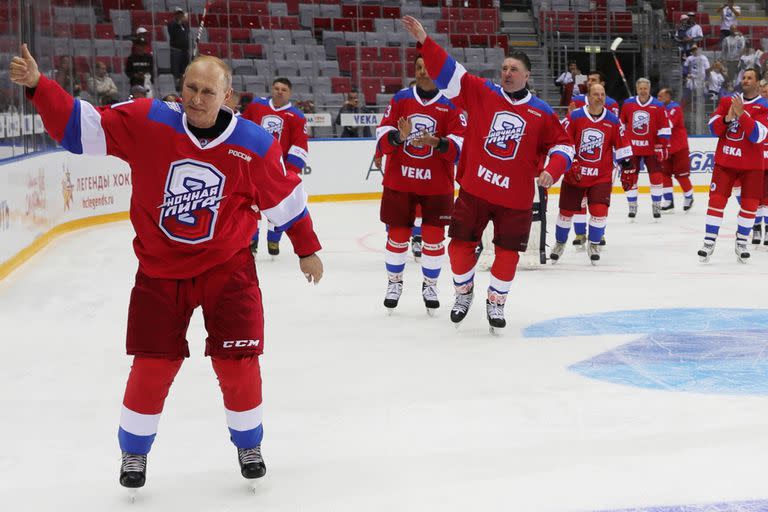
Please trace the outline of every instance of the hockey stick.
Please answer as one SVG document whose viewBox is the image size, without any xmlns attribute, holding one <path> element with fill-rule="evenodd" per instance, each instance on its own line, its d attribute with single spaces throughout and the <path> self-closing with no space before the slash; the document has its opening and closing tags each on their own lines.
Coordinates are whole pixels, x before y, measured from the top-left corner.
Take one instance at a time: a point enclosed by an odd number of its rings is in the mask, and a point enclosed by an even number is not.
<svg viewBox="0 0 768 512">
<path fill-rule="evenodd" d="M 623 70 L 615 52 L 619 45 L 623 42 L 623 38 L 618 37 L 613 40 L 610 46 L 610 50 L 612 54 L 615 64 L 619 72 L 621 78 L 625 87 L 629 98 L 632 94 L 624 74 Z"/>
<path fill-rule="evenodd" d="M 208 0 L 204 6 L 201 18 L 196 37 L 193 51 L 192 56 L 193 59 L 198 56 L 199 48 L 199 43 L 203 33 L 204 29 L 207 10 L 209 6 L 213 0 Z"/>
</svg>

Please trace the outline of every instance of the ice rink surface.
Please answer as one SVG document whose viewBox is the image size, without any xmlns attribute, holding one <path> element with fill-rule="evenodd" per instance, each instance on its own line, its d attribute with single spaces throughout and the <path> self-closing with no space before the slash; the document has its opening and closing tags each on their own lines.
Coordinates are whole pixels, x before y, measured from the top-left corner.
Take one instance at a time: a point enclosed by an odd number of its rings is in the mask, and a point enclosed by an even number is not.
<svg viewBox="0 0 768 512">
<path fill-rule="evenodd" d="M 737 264 L 733 249 L 736 208 L 731 203 L 712 263 L 699 264 L 696 254 L 703 237 L 706 196 L 700 194 L 691 213 L 678 212 L 652 223 L 648 196 L 642 196 L 637 223 L 628 223 L 625 199 L 615 195 L 602 260 L 596 268 L 569 246 L 559 265 L 519 272 L 506 305 L 508 327 L 502 336 L 489 336 L 483 304 L 489 273 L 477 274 L 477 297 L 466 321 L 457 331 L 448 320 L 453 291 L 447 264 L 440 279 L 442 308 L 437 318 L 426 317 L 420 294 L 420 268 L 411 259 L 406 268 L 404 295 L 394 315 L 386 317 L 382 303 L 386 282 L 383 259 L 384 231 L 378 220 L 378 202 L 322 203 L 310 205 L 324 249 L 325 277 L 317 287 L 306 284 L 285 238 L 280 258 L 257 257 L 266 310 L 266 352 L 263 357 L 265 454 L 268 472 L 252 496 L 239 474 L 234 447 L 229 443 L 220 393 L 210 363 L 202 356 L 205 335 L 199 310 L 193 318 L 188 335 L 191 353 L 172 388 L 148 466 L 148 484 L 133 505 L 118 484 L 117 422 L 130 360 L 124 353 L 127 304 L 137 263 L 131 247 L 132 229 L 127 222 L 80 231 L 58 239 L 0 284 L 0 440 L 0 506 L 1 510 L 284 511 L 749 511 L 768 510 L 768 488 L 765 468 L 768 457 L 768 250 L 759 249 L 747 265 Z"/>
</svg>

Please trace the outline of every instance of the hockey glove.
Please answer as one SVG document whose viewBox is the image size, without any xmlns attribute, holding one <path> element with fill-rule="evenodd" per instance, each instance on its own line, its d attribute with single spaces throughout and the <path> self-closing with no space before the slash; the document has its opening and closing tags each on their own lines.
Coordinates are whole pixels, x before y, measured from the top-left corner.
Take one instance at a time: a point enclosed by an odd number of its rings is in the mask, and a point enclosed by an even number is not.
<svg viewBox="0 0 768 512">
<path fill-rule="evenodd" d="M 633 164 L 632 159 L 627 159 L 622 162 L 621 183 L 624 191 L 632 190 L 637 183 L 638 179 L 638 175 L 637 168 Z"/>
<path fill-rule="evenodd" d="M 658 162 L 662 162 L 667 160 L 669 156 L 668 150 L 667 146 L 660 144 L 656 144 L 654 149 L 656 156 Z"/>
</svg>

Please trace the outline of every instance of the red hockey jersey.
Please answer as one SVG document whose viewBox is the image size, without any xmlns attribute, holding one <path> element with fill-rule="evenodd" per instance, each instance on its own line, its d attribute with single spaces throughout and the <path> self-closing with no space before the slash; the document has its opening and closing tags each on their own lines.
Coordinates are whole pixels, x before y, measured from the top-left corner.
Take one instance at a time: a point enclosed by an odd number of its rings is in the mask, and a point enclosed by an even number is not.
<svg viewBox="0 0 768 512">
<path fill-rule="evenodd" d="M 257 224 L 252 205 L 256 205 L 272 223 L 286 231 L 298 255 L 309 255 L 321 249 L 306 207 L 306 197 L 300 177 L 284 169 L 279 144 L 259 126 L 234 115 L 227 128 L 220 136 L 204 145 L 189 131 L 181 104 L 147 99 L 138 99 L 98 108 L 70 96 L 55 82 L 42 76 L 31 97 L 49 134 L 73 154 L 112 155 L 126 161 L 131 167 L 132 195 L 130 205 L 130 218 L 136 233 L 133 243 L 141 271 L 150 277 L 177 279 L 193 277 L 228 260 L 240 250 L 248 246 Z"/>
<path fill-rule="evenodd" d="M 299 174 L 306 165 L 308 153 L 308 141 L 305 115 L 297 108 L 293 106 L 290 102 L 279 108 L 274 107 L 271 99 L 256 97 L 249 105 L 243 113 L 243 117 L 259 125 L 274 136 L 280 143 L 287 168 Z"/>
<path fill-rule="evenodd" d="M 575 151 L 557 116 L 547 104 L 529 93 L 519 100 L 512 100 L 500 86 L 489 80 L 471 75 L 438 45 L 428 37 L 420 49 L 429 74 L 448 99 L 458 107 L 466 110 L 473 127 L 465 133 L 465 142 L 457 173 L 460 185 L 467 192 L 495 204 L 514 209 L 530 209 L 533 202 L 535 177 L 540 174 L 539 162 L 549 155 L 546 169 L 556 182 L 569 167 Z"/>
<path fill-rule="evenodd" d="M 744 114 L 729 124 L 724 123 L 731 106 L 732 97 L 725 97 L 721 99 L 719 104 L 709 121 L 710 132 L 719 138 L 715 155 L 715 164 L 732 169 L 753 170 L 765 170 L 765 161 L 763 157 L 763 143 L 768 135 L 768 100 L 759 96 L 749 101 L 744 100 Z"/>
<path fill-rule="evenodd" d="M 616 116 L 605 108 L 602 115 L 595 119 L 590 115 L 586 106 L 571 112 L 566 119 L 565 124 L 566 130 L 573 141 L 575 146 L 575 154 L 573 170 L 566 175 L 566 180 L 573 174 L 578 174 L 580 178 L 570 181 L 584 187 L 600 183 L 611 183 L 613 177 L 614 161 L 628 158 L 632 156 L 632 148 L 624 133 L 624 127 Z"/>
<path fill-rule="evenodd" d="M 376 132 L 377 148 L 387 155 L 383 185 L 395 190 L 423 195 L 452 194 L 454 190 L 454 167 L 460 155 L 466 123 L 464 116 L 458 110 L 442 93 L 427 101 L 421 100 L 415 86 L 398 92 L 392 99 Z M 422 132 L 426 131 L 438 137 L 446 137 L 449 142 L 448 150 L 445 154 L 430 146 L 417 147 L 410 142 Z M 389 142 L 389 132 L 398 130 L 398 121 L 402 116 L 411 120 L 412 131 L 403 145 L 396 147 Z"/>
<path fill-rule="evenodd" d="M 671 130 L 666 108 L 658 99 L 651 97 L 644 105 L 636 96 L 627 99 L 622 106 L 620 118 L 625 127 L 627 136 L 632 144 L 633 154 L 637 156 L 648 156 L 654 154 L 654 149 L 657 144 L 668 146 L 671 134 Z"/>
<path fill-rule="evenodd" d="M 618 102 L 614 99 L 606 95 L 605 100 L 605 107 L 619 119 L 620 114 L 620 110 Z M 572 101 L 577 109 L 584 107 L 587 103 L 587 99 L 585 94 L 580 94 L 572 97 Z"/>
<path fill-rule="evenodd" d="M 682 108 L 677 102 L 670 102 L 666 107 L 671 126 L 671 133 L 669 153 L 673 154 L 683 150 L 689 151 L 688 136 L 685 126 Z"/>
</svg>

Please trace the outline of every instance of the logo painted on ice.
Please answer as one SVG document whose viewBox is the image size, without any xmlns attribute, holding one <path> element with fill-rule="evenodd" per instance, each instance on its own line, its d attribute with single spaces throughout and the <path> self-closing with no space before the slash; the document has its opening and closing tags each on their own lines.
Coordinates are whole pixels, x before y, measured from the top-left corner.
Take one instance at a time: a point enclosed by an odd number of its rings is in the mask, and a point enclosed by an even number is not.
<svg viewBox="0 0 768 512">
<path fill-rule="evenodd" d="M 526 123 L 522 117 L 516 114 L 509 112 L 498 112 L 494 117 L 484 147 L 487 153 L 494 157 L 504 160 L 510 160 L 515 158 L 523 136 Z"/>
<path fill-rule="evenodd" d="M 638 135 L 645 135 L 649 133 L 650 125 L 650 114 L 645 111 L 634 111 L 632 118 L 632 132 Z"/>
<path fill-rule="evenodd" d="M 265 130 L 279 140 L 281 136 L 283 127 L 283 120 L 281 117 L 273 115 L 267 115 L 262 118 L 261 125 Z"/>
<path fill-rule="evenodd" d="M 414 158 L 425 159 L 432 156 L 434 148 L 428 144 L 420 147 L 415 146 L 410 142 L 415 138 L 419 137 L 422 131 L 432 134 L 436 133 L 437 125 L 436 120 L 429 116 L 422 114 L 409 115 L 412 127 L 411 133 L 409 135 L 404 148 L 405 153 Z"/>
<path fill-rule="evenodd" d="M 579 155 L 581 160 L 592 162 L 599 162 L 602 157 L 602 150 L 604 142 L 604 135 L 602 131 L 591 128 L 583 131 L 581 136 L 581 140 L 579 144 Z"/>
<path fill-rule="evenodd" d="M 207 241 L 213 238 L 225 181 L 225 176 L 213 166 L 207 163 L 187 159 L 171 163 L 166 183 L 159 224 L 162 231 L 171 239 L 182 243 L 195 244 Z"/>
</svg>

